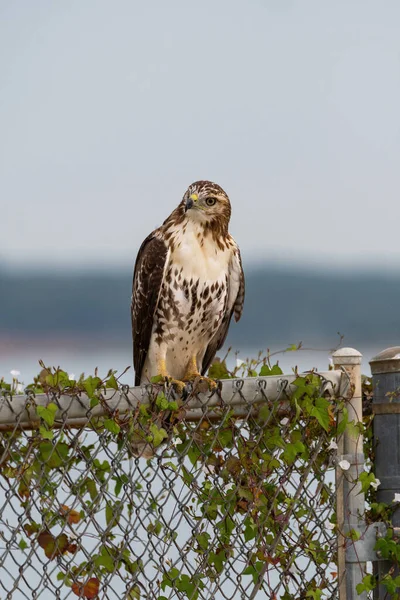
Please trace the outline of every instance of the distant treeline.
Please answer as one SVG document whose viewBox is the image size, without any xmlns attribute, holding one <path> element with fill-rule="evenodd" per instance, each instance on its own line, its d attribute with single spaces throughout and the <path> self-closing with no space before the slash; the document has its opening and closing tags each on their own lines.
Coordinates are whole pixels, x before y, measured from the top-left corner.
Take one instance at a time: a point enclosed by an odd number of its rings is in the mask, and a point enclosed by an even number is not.
<svg viewBox="0 0 400 600">
<path fill-rule="evenodd" d="M 350 343 L 400 343 L 400 278 L 396 275 L 365 274 L 303 271 L 297 268 L 279 270 L 267 266 L 246 268 L 246 301 L 242 320 L 231 328 L 228 341 L 237 347 L 264 347 L 277 341 L 286 340 L 288 344 L 303 341 L 308 344 L 322 340 L 332 340 L 333 346 L 340 331 Z M 32 335 L 53 333 L 102 334 L 121 337 L 121 343 L 130 343 L 130 322 L 131 272 L 94 272 L 59 274 L 47 271 L 32 273 L 12 272 L 0 269 L 0 333 Z"/>
</svg>

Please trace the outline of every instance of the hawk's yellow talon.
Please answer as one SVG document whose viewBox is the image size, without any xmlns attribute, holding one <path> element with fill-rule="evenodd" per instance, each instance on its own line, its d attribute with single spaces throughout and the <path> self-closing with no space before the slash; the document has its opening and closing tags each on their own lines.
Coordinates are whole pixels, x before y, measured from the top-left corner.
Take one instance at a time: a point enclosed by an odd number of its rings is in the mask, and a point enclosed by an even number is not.
<svg viewBox="0 0 400 600">
<path fill-rule="evenodd" d="M 186 386 L 186 382 L 170 377 L 166 376 L 165 379 L 165 383 L 174 387 L 177 392 L 181 395 L 183 391 Z"/>
<path fill-rule="evenodd" d="M 198 373 L 193 373 L 185 376 L 184 381 L 192 383 L 195 390 L 199 387 L 204 388 L 206 383 L 208 390 L 215 390 L 218 384 L 215 380 L 208 377 L 203 376 Z M 207 391 L 202 389 L 198 391 Z"/>
</svg>

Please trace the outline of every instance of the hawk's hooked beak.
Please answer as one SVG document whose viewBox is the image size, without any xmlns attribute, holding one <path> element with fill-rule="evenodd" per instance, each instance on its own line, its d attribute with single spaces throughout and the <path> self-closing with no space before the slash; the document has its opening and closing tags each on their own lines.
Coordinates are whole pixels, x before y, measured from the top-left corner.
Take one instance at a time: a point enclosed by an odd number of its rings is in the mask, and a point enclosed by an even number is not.
<svg viewBox="0 0 400 600">
<path fill-rule="evenodd" d="M 186 201 L 185 208 L 185 212 L 195 206 L 198 200 L 198 195 L 194 193 L 189 196 L 189 197 Z"/>
</svg>

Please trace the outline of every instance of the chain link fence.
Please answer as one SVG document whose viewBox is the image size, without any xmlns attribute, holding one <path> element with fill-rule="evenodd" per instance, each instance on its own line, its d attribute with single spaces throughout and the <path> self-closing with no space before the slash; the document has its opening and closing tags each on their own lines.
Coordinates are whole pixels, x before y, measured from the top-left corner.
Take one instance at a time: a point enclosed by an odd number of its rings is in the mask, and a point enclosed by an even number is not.
<svg viewBox="0 0 400 600">
<path fill-rule="evenodd" d="M 91 394 L 72 394 L 54 388 L 41 395 L 29 390 L 25 396 L 12 396 L 6 392 L 0 400 L 0 599 L 62 598 L 234 600 L 260 598 L 290 600 L 338 598 L 338 581 L 335 500 L 336 441 L 340 426 L 339 412 L 343 407 L 340 396 L 346 374 L 331 370 L 325 374 L 288 375 L 227 380 L 211 393 L 188 389 L 183 399 L 176 398 L 172 389 L 156 385 L 143 388 L 107 388 L 103 381 Z"/>
</svg>

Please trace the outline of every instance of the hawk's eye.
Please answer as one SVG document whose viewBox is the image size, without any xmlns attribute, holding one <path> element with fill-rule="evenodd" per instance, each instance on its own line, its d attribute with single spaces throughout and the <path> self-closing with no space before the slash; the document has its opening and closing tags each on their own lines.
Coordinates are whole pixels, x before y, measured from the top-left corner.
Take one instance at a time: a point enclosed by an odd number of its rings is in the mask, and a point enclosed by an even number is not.
<svg viewBox="0 0 400 600">
<path fill-rule="evenodd" d="M 205 201 L 208 206 L 212 206 L 216 204 L 217 200 L 215 197 L 207 197 Z"/>
</svg>

